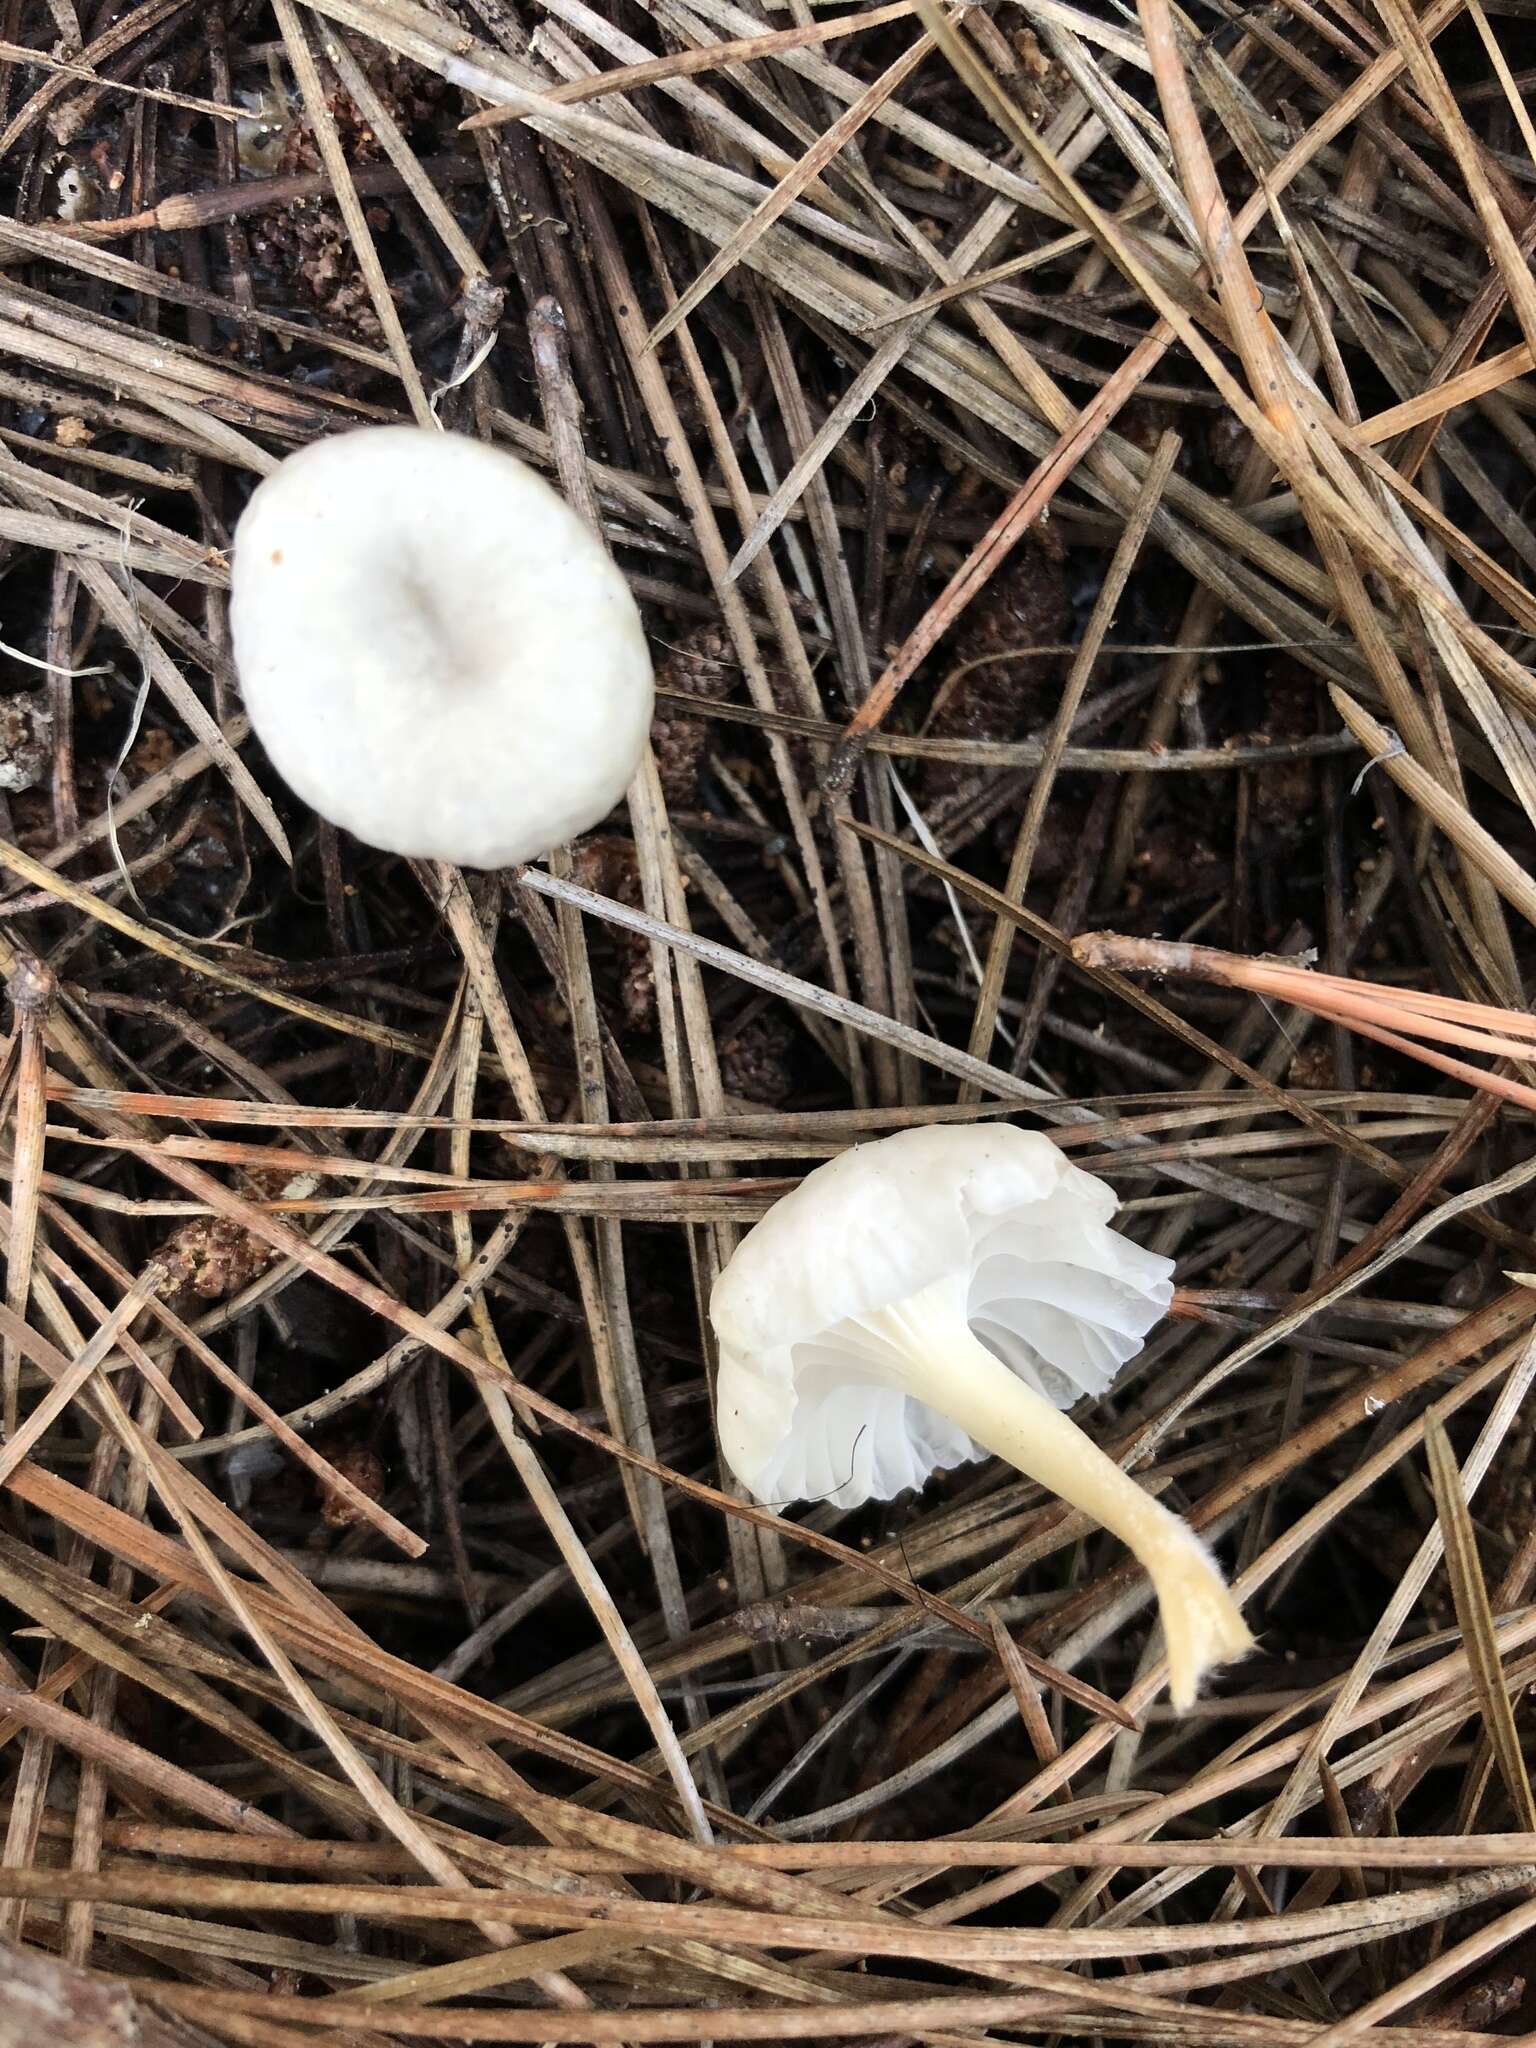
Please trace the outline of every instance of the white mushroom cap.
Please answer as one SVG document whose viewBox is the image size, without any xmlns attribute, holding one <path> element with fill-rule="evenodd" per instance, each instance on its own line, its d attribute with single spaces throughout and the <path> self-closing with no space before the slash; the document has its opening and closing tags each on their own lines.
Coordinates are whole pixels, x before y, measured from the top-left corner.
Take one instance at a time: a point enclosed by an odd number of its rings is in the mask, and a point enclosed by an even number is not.
<svg viewBox="0 0 1536 2048">
<path fill-rule="evenodd" d="M 236 532 L 230 619 L 241 686 L 254 729 L 284 780 L 321 815 L 377 848 L 474 867 L 501 867 L 531 859 L 596 824 L 624 794 L 643 752 L 653 706 L 652 670 L 637 609 L 624 579 L 589 529 L 540 476 L 513 456 L 466 437 L 401 426 L 371 427 L 323 440 L 289 457 L 255 491 Z"/>
<path fill-rule="evenodd" d="M 1107 1228 L 1116 1204 L 1108 1186 L 1071 1165 L 1045 1136 L 998 1124 L 918 1128 L 851 1150 L 815 1170 L 749 1232 L 715 1286 L 709 1307 L 720 1350 L 717 1408 L 722 1451 L 739 1481 L 770 1506 L 813 1497 L 850 1508 L 921 1484 L 933 1470 L 995 1452 L 1121 1536 L 1148 1570 L 1160 1603 L 1174 1704 L 1189 1705 L 1205 1669 L 1250 1647 L 1250 1636 L 1209 1552 L 1185 1523 L 1118 1468 L 1063 1411 L 1082 1394 L 1104 1391 L 1172 1301 L 1171 1265 Z"/>
<path fill-rule="evenodd" d="M 720 1346 L 718 1409 L 722 1447 L 735 1475 L 761 1500 L 829 1499 L 847 1509 L 921 1485 L 933 1470 L 989 1455 L 987 1449 L 903 1385 L 906 1375 L 855 1323 L 942 1280 L 957 1280 L 970 1328 L 1011 1370 L 1059 1409 L 1105 1390 L 1169 1307 L 1173 1265 L 1107 1228 L 1117 1203 L 1107 1184 L 1073 1166 L 1047 1137 L 1004 1124 L 928 1126 L 852 1148 L 817 1168 L 748 1233 L 714 1288 L 709 1308 Z"/>
</svg>

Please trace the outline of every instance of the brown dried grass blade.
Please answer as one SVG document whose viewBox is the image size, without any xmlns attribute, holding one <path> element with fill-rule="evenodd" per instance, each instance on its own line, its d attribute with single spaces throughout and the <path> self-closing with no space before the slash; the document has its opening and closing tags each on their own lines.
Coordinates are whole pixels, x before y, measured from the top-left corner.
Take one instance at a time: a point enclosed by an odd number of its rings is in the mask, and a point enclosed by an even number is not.
<svg viewBox="0 0 1536 2048">
<path fill-rule="evenodd" d="M 1520 1828 L 1536 1835 L 1536 1807 L 1506 1681 L 1472 1519 L 1465 1498 L 1456 1459 L 1443 1425 L 1431 1416 L 1426 1425 L 1425 1444 L 1456 1611 L 1479 1693 L 1493 1750 Z"/>
<path fill-rule="evenodd" d="M 380 326 L 384 334 L 416 423 L 430 429 L 436 422 L 389 288 L 337 129 L 304 24 L 292 0 L 273 0 L 274 14 L 330 181 Z"/>
<path fill-rule="evenodd" d="M 1507 1008 L 1324 974 L 1272 957 L 1252 959 L 1211 948 L 1097 932 L 1079 935 L 1071 944 L 1072 956 L 1087 967 L 1182 977 L 1236 987 L 1337 1020 L 1346 1027 L 1496 1097 L 1536 1110 L 1536 1088 L 1498 1071 L 1479 1068 L 1422 1044 L 1424 1038 L 1465 1046 L 1501 1058 L 1536 1062 L 1536 1017 Z"/>
<path fill-rule="evenodd" d="M 5 1304 L 15 1317 L 25 1320 L 30 1296 L 46 1141 L 46 1042 L 43 1023 L 54 997 L 53 975 L 42 962 L 26 955 L 17 962 L 7 982 L 15 1020 L 15 1065 L 11 1098 L 12 1143 L 10 1168 L 13 1187 L 6 1265 Z M 6 1438 L 14 1438 L 18 1423 L 20 1353 L 8 1336 L 0 1353 L 0 1428 Z"/>
<path fill-rule="evenodd" d="M 887 4 L 858 13 L 737 38 L 616 67 L 588 78 L 557 83 L 540 96 L 551 105 L 577 104 L 653 85 L 671 78 L 693 77 L 730 65 L 761 60 L 817 46 L 913 15 L 918 0 L 889 0 Z M 526 118 L 523 109 L 491 107 L 459 123 L 462 130 L 479 130 Z"/>
<path fill-rule="evenodd" d="M 812 145 L 707 264 L 653 328 L 644 345 L 649 351 L 674 332 L 716 285 L 747 255 L 754 244 L 812 184 L 922 61 L 932 46 L 931 36 L 921 34 Z"/>
</svg>

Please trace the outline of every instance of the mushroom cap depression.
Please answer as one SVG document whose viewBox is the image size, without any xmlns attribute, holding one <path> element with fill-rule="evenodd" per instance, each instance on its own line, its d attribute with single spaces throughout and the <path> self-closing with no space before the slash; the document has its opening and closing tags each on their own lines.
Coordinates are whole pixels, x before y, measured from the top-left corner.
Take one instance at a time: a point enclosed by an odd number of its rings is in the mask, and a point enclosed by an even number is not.
<svg viewBox="0 0 1536 2048">
<path fill-rule="evenodd" d="M 322 440 L 289 457 L 255 491 L 236 531 L 230 613 L 237 668 L 251 722 L 280 775 L 321 815 L 374 847 L 474 867 L 502 867 L 533 858 L 596 824 L 622 796 L 642 756 L 654 702 L 651 665 L 638 612 L 624 578 L 586 525 L 544 480 L 514 456 L 466 437 L 404 426 L 367 428 Z"/>
<path fill-rule="evenodd" d="M 764 1503 L 826 1498 L 847 1509 L 922 1484 L 933 1470 L 988 1455 L 964 1430 L 901 1386 L 901 1361 L 880 1331 L 860 1322 L 937 1283 L 952 1283 L 954 1311 L 989 1351 L 1058 1409 L 1105 1390 L 1170 1305 L 1172 1264 L 1107 1228 L 1117 1204 L 1110 1187 L 1069 1163 L 1047 1137 L 1002 1124 L 918 1128 L 849 1150 L 814 1170 L 748 1233 L 714 1287 L 709 1310 L 719 1343 L 718 1416 L 723 1451 L 737 1478 Z"/>
</svg>

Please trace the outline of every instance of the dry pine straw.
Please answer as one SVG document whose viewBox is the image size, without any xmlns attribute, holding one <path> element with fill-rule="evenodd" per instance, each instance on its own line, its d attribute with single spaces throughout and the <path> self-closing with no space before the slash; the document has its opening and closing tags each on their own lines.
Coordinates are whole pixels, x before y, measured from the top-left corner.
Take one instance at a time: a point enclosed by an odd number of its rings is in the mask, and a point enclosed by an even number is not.
<svg viewBox="0 0 1536 2048">
<path fill-rule="evenodd" d="M 141 0 L 121 11 L 15 0 L 0 28 L 0 497 L 6 1144 L 0 1699 L 0 2039 L 186 2043 L 1102 2039 L 1333 2047 L 1388 2025 L 1411 2048 L 1491 2041 L 1536 2025 L 1533 1532 L 1532 919 L 1536 157 L 1528 0 L 1116 9 L 1040 0 L 972 7 L 372 0 Z M 1168 1716 L 1146 1585 L 1108 1540 L 993 1464 L 875 1512 L 766 1514 L 719 1484 L 702 1303 L 738 1232 L 818 1159 L 913 1122 L 1007 1115 L 1044 1130 L 1120 1191 L 1128 1229 L 1180 1263 L 1176 1314 L 1088 1426 L 1221 1546 L 1263 1647 L 1180 1722 Z M 607 829 L 522 875 L 420 871 L 342 840 L 295 805 L 248 739 L 224 622 L 230 532 L 253 479 L 321 433 L 406 417 L 484 436 L 545 467 L 611 543 L 645 608 L 660 671 L 654 758 Z"/>
</svg>

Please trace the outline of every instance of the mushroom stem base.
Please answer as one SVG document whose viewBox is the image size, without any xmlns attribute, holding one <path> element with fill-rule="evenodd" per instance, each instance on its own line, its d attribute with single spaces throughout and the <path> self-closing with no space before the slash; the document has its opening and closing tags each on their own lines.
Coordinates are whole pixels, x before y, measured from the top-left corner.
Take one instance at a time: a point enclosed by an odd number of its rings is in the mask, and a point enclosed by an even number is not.
<svg viewBox="0 0 1536 2048">
<path fill-rule="evenodd" d="M 1211 1553 L 1191 1528 L 1120 1469 L 1070 1417 L 1021 1380 L 973 1335 L 942 1282 L 893 1307 L 861 1319 L 898 1348 L 904 1361 L 903 1390 L 950 1418 L 980 1444 L 1097 1521 L 1127 1544 L 1148 1572 L 1157 1595 L 1164 1632 L 1172 1702 L 1181 1711 L 1192 1705 L 1204 1672 L 1251 1649 L 1253 1639 Z"/>
</svg>

